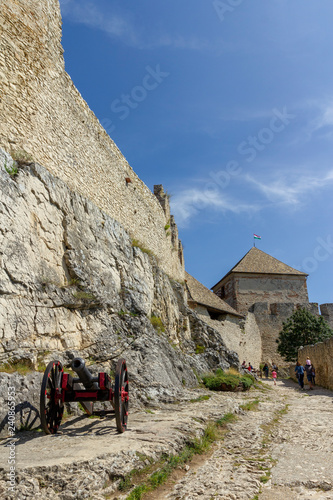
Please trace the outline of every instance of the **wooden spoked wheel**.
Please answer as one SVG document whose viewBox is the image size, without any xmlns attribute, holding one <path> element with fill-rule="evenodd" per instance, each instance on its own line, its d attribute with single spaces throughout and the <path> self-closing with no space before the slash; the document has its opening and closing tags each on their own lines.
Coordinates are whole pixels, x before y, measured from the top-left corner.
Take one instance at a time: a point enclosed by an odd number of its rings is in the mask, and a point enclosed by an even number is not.
<svg viewBox="0 0 333 500">
<path fill-rule="evenodd" d="M 55 434 L 59 427 L 62 419 L 64 407 L 61 399 L 61 384 L 63 372 L 62 364 L 58 361 L 51 361 L 46 368 L 44 374 L 42 382 L 40 400 L 40 414 L 41 426 L 46 434 Z"/>
<path fill-rule="evenodd" d="M 115 414 L 116 422 L 117 429 L 119 433 L 123 433 L 127 427 L 128 412 L 129 394 L 128 373 L 125 359 L 119 359 L 117 364 L 116 371 L 115 380 L 114 403 Z"/>
</svg>

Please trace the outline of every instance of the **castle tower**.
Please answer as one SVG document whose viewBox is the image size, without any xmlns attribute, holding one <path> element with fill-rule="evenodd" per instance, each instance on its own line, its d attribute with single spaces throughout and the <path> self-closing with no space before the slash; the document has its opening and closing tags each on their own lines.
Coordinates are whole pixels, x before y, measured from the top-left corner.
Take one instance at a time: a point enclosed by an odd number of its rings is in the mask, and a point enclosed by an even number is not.
<svg viewBox="0 0 333 500">
<path fill-rule="evenodd" d="M 241 314 L 245 314 L 255 303 L 262 302 L 271 304 L 276 303 L 290 303 L 297 304 L 308 303 L 308 296 L 306 279 L 308 275 L 285 264 L 255 247 L 253 247 L 221 280 L 212 287 L 213 292 L 217 294 L 220 298 L 224 300 Z"/>
<path fill-rule="evenodd" d="M 278 260 L 255 247 L 253 247 L 221 280 L 212 287 L 213 291 L 241 314 L 246 315 L 250 313 L 254 314 L 256 323 L 259 328 L 261 338 L 262 354 L 262 361 L 271 363 L 276 361 L 280 366 L 286 364 L 278 354 L 276 340 L 281 329 L 283 322 L 287 320 L 297 307 L 305 307 L 318 315 L 318 304 L 309 304 L 307 288 L 307 274 L 297 270 Z"/>
</svg>

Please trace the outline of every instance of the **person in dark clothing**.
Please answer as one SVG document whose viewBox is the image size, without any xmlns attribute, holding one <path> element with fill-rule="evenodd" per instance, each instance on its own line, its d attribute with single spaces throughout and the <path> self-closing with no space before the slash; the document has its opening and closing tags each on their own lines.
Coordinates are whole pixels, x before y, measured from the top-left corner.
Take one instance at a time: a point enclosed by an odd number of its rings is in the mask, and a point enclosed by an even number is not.
<svg viewBox="0 0 333 500">
<path fill-rule="evenodd" d="M 315 369 L 313 365 L 312 366 L 312 383 L 314 387 L 315 385 Z"/>
<path fill-rule="evenodd" d="M 313 390 L 312 376 L 312 372 L 313 368 L 311 363 L 310 361 L 310 365 L 307 360 L 307 364 L 305 366 L 305 370 L 309 384 L 310 387 L 308 388 L 311 390 Z"/>
<path fill-rule="evenodd" d="M 304 367 L 297 361 L 295 369 L 295 371 L 298 381 L 299 385 L 303 390 L 304 386 Z"/>
<path fill-rule="evenodd" d="M 268 366 L 266 362 L 263 368 L 263 371 L 267 380 L 269 372 L 269 368 Z"/>
</svg>

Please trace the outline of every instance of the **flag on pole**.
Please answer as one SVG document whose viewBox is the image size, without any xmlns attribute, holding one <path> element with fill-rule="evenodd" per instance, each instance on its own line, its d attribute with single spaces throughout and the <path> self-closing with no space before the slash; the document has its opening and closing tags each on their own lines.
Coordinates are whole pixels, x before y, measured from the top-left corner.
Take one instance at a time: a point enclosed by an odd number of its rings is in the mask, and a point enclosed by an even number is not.
<svg viewBox="0 0 333 500">
<path fill-rule="evenodd" d="M 260 236 L 256 234 L 252 235 L 254 236 L 254 240 L 255 239 L 261 240 L 261 236 Z"/>
</svg>

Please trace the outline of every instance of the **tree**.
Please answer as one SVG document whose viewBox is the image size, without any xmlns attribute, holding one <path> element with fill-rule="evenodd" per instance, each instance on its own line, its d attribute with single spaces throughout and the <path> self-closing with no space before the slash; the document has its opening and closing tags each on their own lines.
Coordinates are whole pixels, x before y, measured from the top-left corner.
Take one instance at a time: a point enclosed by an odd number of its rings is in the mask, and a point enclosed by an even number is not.
<svg viewBox="0 0 333 500">
<path fill-rule="evenodd" d="M 283 329 L 279 332 L 279 336 L 276 341 L 278 344 L 277 350 L 282 357 L 287 361 L 297 361 L 298 349 L 302 346 L 311 345 L 324 340 L 333 336 L 333 331 L 328 325 L 322 316 L 317 316 L 311 313 L 307 310 L 303 308 L 295 311 L 286 322 L 283 322 Z"/>
</svg>

